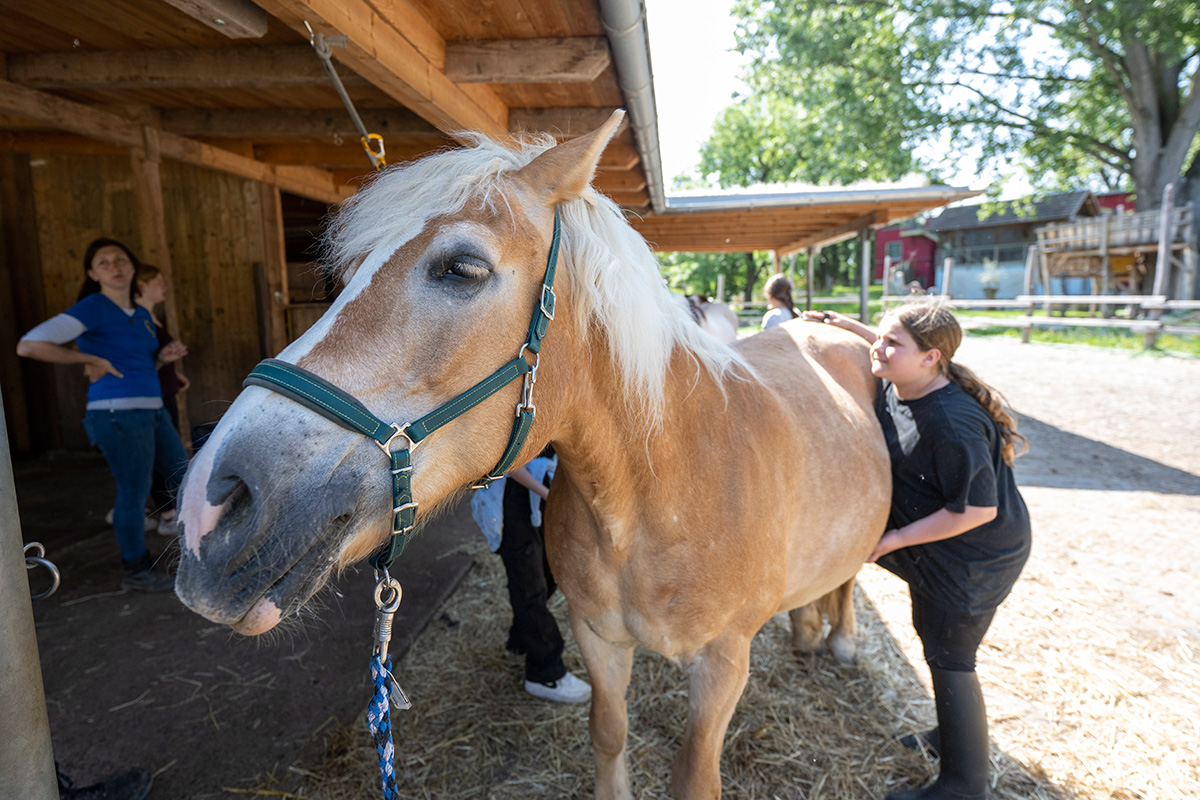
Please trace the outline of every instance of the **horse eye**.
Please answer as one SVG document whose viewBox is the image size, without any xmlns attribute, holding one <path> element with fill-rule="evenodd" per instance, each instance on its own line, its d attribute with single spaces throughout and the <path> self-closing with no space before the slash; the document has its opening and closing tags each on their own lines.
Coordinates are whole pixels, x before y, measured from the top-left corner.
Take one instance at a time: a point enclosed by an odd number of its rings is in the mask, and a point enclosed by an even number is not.
<svg viewBox="0 0 1200 800">
<path fill-rule="evenodd" d="M 492 272 L 485 263 L 474 257 L 462 255 L 457 255 L 452 257 L 445 262 L 442 277 L 453 280 L 475 282 L 485 279 Z"/>
</svg>

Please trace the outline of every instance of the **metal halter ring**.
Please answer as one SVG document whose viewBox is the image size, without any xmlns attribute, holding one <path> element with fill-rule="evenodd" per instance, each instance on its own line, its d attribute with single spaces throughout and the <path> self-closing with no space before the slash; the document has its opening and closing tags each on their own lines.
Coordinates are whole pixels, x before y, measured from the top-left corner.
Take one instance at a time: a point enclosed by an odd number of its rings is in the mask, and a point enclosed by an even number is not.
<svg viewBox="0 0 1200 800">
<path fill-rule="evenodd" d="M 402 590 L 399 581 L 389 576 L 385 570 L 383 576 L 377 583 L 375 589 L 375 600 L 378 610 L 386 612 L 395 612 L 401 603 Z M 394 593 L 392 597 L 385 601 L 384 596 L 385 590 Z"/>
</svg>

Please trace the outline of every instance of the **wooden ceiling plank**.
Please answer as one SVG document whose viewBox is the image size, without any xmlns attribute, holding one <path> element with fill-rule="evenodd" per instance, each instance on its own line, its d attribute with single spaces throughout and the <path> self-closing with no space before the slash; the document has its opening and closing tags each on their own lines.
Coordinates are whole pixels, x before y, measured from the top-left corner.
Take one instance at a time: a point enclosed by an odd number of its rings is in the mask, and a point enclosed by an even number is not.
<svg viewBox="0 0 1200 800">
<path fill-rule="evenodd" d="M 499 139 L 507 135 L 507 106 L 492 94 L 476 92 L 469 96 L 453 83 L 402 34 L 382 17 L 363 0 L 259 0 L 259 5 L 307 39 L 306 19 L 314 30 L 327 35 L 343 35 L 347 37 L 347 47 L 334 49 L 334 57 L 442 131 L 476 130 Z"/>
<path fill-rule="evenodd" d="M 277 87 L 304 85 L 329 85 L 330 78 L 312 48 L 305 44 L 269 48 L 232 48 L 197 50 L 106 51 L 15 54 L 8 57 L 8 80 L 34 88 L 63 90 L 76 89 L 106 89 Z M 366 82 L 355 74 L 341 75 L 347 86 Z"/>
<path fill-rule="evenodd" d="M 165 2 L 230 39 L 262 38 L 267 33 L 269 17 L 263 10 L 249 0 L 164 0 Z"/>
<path fill-rule="evenodd" d="M 609 67 L 611 58 L 606 37 L 576 37 L 572 38 L 552 38 L 451 42 L 446 45 L 445 75 L 456 83 L 519 84 L 538 83 L 590 83 Z"/>
<path fill-rule="evenodd" d="M 509 130 L 515 133 L 526 131 L 542 131 L 551 133 L 560 139 L 568 139 L 583 135 L 600 127 L 611 115 L 615 107 L 602 108 L 580 107 L 571 108 L 512 108 L 509 112 Z M 618 133 L 627 128 L 628 124 L 627 116 L 618 129 Z"/>
<path fill-rule="evenodd" d="M 622 172 L 614 171 L 598 172 L 592 182 L 593 187 L 604 192 L 615 191 L 639 191 L 644 189 L 646 185 L 645 176 L 639 171 L 630 170 Z"/>
<path fill-rule="evenodd" d="M 865 229 L 886 223 L 886 211 L 882 209 L 877 209 L 837 225 L 823 230 L 816 234 L 800 238 L 783 246 L 781 253 L 786 255 L 808 247 L 819 247 L 829 245 L 850 237 Z"/>
<path fill-rule="evenodd" d="M 31 118 L 60 129 L 125 147 L 146 147 L 146 141 L 140 124 L 106 112 L 6 81 L 0 81 L 0 112 Z M 269 183 L 277 182 L 274 166 L 166 131 L 157 134 L 159 152 L 166 157 Z M 331 174 L 323 173 L 324 177 L 317 181 L 292 187 L 289 191 L 326 202 L 337 202 L 349 195 L 346 191 L 334 186 Z"/>
<path fill-rule="evenodd" d="M 164 110 L 161 115 L 162 127 L 166 130 L 186 136 L 224 137 L 252 139 L 262 137 L 329 137 L 338 136 L 358 138 L 358 133 L 345 109 L 339 105 L 337 109 L 320 110 L 300 109 L 249 109 L 203 110 L 182 109 Z M 446 141 L 442 133 L 406 109 L 363 109 L 357 110 L 369 131 L 383 135 L 386 143 L 390 137 L 429 139 L 431 146 Z"/>
</svg>

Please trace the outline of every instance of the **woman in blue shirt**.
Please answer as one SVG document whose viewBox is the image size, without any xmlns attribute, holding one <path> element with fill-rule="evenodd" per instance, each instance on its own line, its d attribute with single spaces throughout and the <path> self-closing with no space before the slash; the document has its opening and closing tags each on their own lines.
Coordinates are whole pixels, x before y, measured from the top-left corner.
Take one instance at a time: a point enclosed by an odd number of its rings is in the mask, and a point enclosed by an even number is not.
<svg viewBox="0 0 1200 800">
<path fill-rule="evenodd" d="M 88 246 L 84 256 L 85 279 L 75 306 L 29 331 L 17 345 L 18 355 L 56 364 L 81 364 L 90 382 L 84 425 L 91 442 L 101 449 L 118 486 L 112 519 L 125 569 L 122 588 L 140 591 L 172 591 L 173 578 L 154 571 L 144 542 L 144 506 L 155 468 L 167 479 L 170 490 L 176 492 L 188 464 L 188 455 L 164 407 L 157 369 L 186 355 L 186 348 L 177 341 L 160 348 L 152 316 L 133 300 L 132 291 L 139 263 L 128 248 L 112 239 L 97 239 Z M 73 339 L 79 349 L 64 346 Z"/>
</svg>

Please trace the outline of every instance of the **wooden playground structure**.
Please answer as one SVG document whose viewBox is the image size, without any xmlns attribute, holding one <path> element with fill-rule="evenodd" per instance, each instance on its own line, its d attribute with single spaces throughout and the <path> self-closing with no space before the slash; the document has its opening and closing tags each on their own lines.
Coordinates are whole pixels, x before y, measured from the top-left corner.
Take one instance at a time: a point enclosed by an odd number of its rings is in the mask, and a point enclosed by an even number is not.
<svg viewBox="0 0 1200 800">
<path fill-rule="evenodd" d="M 1195 299 L 1198 257 L 1193 242 L 1194 209 L 1190 205 L 1174 206 L 1175 185 L 1165 187 L 1161 209 L 1125 215 L 1110 215 L 1044 226 L 1037 231 L 1037 244 L 1028 248 L 1023 293 L 1012 300 L 953 299 L 953 260 L 946 260 L 942 291 L 956 309 L 1025 309 L 1024 315 L 1008 318 L 959 316 L 965 324 L 1021 327 L 1023 341 L 1028 343 L 1033 326 L 1122 328 L 1145 334 L 1144 347 L 1152 349 L 1159 334 L 1200 335 L 1200 323 L 1177 324 L 1161 319 L 1165 313 L 1200 310 L 1200 300 Z M 1080 277 L 1091 281 L 1091 295 L 1053 294 L 1052 281 Z M 1066 316 L 1068 306 L 1087 305 L 1090 317 Z M 1117 307 L 1126 309 L 1124 317 L 1115 317 Z M 1044 313 L 1036 315 L 1039 304 Z M 1034 293 L 1039 284 L 1043 293 Z M 1149 283 L 1150 293 L 1143 293 Z"/>
</svg>

